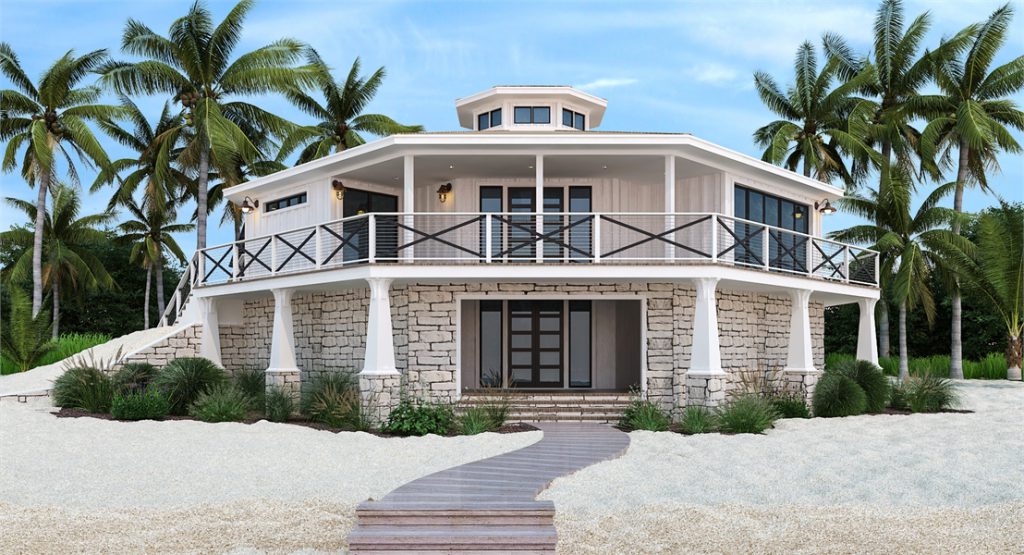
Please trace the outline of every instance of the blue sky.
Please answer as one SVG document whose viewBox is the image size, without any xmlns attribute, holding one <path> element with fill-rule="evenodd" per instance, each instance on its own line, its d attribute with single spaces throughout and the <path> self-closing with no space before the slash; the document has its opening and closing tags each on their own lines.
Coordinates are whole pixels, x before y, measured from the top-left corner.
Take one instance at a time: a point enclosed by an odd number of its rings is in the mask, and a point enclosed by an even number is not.
<svg viewBox="0 0 1024 555">
<path fill-rule="evenodd" d="M 767 70 L 783 85 L 792 81 L 792 62 L 796 48 L 805 39 L 818 45 L 824 31 L 840 31 L 858 51 L 868 52 L 876 2 L 779 1 L 691 2 L 416 2 L 296 0 L 262 0 L 251 13 L 238 52 L 247 51 L 284 36 L 311 43 L 339 73 L 346 71 L 356 56 L 362 57 L 365 72 L 385 65 L 389 75 L 370 110 L 391 115 L 403 123 L 418 123 L 433 131 L 457 129 L 453 100 L 498 84 L 569 84 L 609 99 L 609 108 L 601 128 L 605 130 L 684 131 L 752 156 L 761 154 L 751 140 L 751 131 L 773 119 L 752 88 L 752 71 Z M 0 37 L 13 46 L 31 77 L 36 75 L 71 47 L 80 52 L 106 47 L 115 58 L 125 59 L 117 47 L 125 21 L 132 16 L 161 32 L 188 8 L 189 1 L 128 1 L 0 0 Z M 927 46 L 990 14 L 1002 1 L 907 2 L 907 20 L 928 9 L 933 22 Z M 1024 201 L 1024 155 L 1003 155 L 1000 160 L 1002 172 L 989 178 L 994 192 L 1009 201 Z M 1018 13 L 1008 40 L 996 63 L 1024 54 L 1024 13 Z M 30 199 L 35 195 L 15 173 L 0 175 L 0 195 Z M 302 123 L 306 119 L 277 97 L 258 100 L 265 107 Z M 969 190 L 965 202 L 966 210 L 978 210 L 995 202 L 993 197 Z M 87 195 L 86 210 L 102 210 L 110 191 Z M 0 206 L 0 227 L 20 222 L 22 215 Z M 826 231 L 850 225 L 854 218 L 840 214 L 827 219 Z M 234 2 L 209 1 L 218 22 Z M 229 229 L 213 229 L 208 244 L 230 241 Z M 139 102 L 156 117 L 164 99 L 154 98 Z M 114 158 L 127 154 L 108 139 L 108 151 Z M 194 248 L 194 236 L 180 237 L 183 248 Z M 82 181 L 86 188 L 95 174 L 85 169 Z M 1015 99 L 1024 106 L 1024 95 Z"/>
</svg>

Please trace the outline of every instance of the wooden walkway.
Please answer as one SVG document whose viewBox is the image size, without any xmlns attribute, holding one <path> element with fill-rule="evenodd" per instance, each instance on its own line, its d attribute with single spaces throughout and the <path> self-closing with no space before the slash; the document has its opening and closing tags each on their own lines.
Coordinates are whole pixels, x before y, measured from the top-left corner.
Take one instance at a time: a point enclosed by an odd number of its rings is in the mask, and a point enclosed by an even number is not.
<svg viewBox="0 0 1024 555">
<path fill-rule="evenodd" d="M 539 501 L 534 498 L 555 479 L 596 463 L 618 457 L 629 445 L 629 435 L 607 425 L 587 423 L 537 423 L 544 435 L 540 441 L 522 449 L 438 472 L 413 481 L 398 488 L 380 500 L 364 502 L 357 509 L 358 522 L 349 539 L 350 551 L 355 554 L 364 553 L 474 553 L 485 552 L 554 553 L 557 537 L 553 523 L 554 505 L 549 501 Z"/>
</svg>

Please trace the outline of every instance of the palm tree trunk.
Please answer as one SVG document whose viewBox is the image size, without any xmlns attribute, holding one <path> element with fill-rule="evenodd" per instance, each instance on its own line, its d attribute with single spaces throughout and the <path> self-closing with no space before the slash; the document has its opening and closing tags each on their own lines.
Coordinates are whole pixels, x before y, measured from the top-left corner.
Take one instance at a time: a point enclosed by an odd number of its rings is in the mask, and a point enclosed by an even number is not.
<svg viewBox="0 0 1024 555">
<path fill-rule="evenodd" d="M 909 375 L 909 359 L 907 349 L 907 342 L 906 321 L 907 311 L 906 300 L 900 303 L 899 314 L 899 376 L 901 380 L 906 379 Z"/>
<path fill-rule="evenodd" d="M 60 295 L 59 280 L 53 278 L 52 291 L 52 306 L 53 310 L 52 325 L 52 337 L 55 341 L 59 337 L 60 311 Z"/>
<path fill-rule="evenodd" d="M 206 248 L 208 191 L 207 190 L 209 165 L 209 152 L 207 147 L 200 148 L 199 160 L 197 202 L 197 222 L 196 226 L 197 234 L 197 251 Z"/>
<path fill-rule="evenodd" d="M 162 257 L 161 246 L 158 242 L 157 246 L 158 250 L 158 255 L 155 261 L 155 277 L 157 294 L 158 314 L 163 315 L 166 307 L 164 292 L 163 276 L 162 271 Z"/>
<path fill-rule="evenodd" d="M 959 288 L 959 278 L 955 278 L 951 299 L 951 359 L 950 378 L 963 380 L 962 343 L 962 332 L 961 325 L 962 315 L 961 294 Z M 962 140 L 959 146 L 959 164 L 954 199 L 954 211 L 958 217 L 962 210 L 963 198 L 964 191 L 969 174 L 969 163 L 970 147 Z M 959 220 L 954 220 L 951 231 L 956 235 L 960 235 L 960 225 Z"/>
<path fill-rule="evenodd" d="M 46 202 L 50 175 L 49 170 L 44 168 L 41 172 L 37 185 L 38 193 L 37 199 L 33 246 L 32 270 L 33 280 L 32 314 L 34 318 L 42 308 L 43 289 L 42 276 L 42 255 L 44 235 Z"/>
<path fill-rule="evenodd" d="M 1007 378 L 1013 380 L 1022 380 L 1022 338 L 1018 335 L 1009 335 L 1006 356 L 1008 364 L 1008 373 Z"/>
<path fill-rule="evenodd" d="M 150 296 L 152 269 L 152 265 L 147 265 L 146 270 L 146 280 L 144 298 L 144 329 L 149 329 L 150 325 Z"/>
<path fill-rule="evenodd" d="M 889 310 L 889 306 L 883 295 L 883 299 L 878 303 L 879 307 L 879 316 L 878 320 L 879 326 L 879 357 L 889 358 L 890 354 L 890 333 Z"/>
</svg>

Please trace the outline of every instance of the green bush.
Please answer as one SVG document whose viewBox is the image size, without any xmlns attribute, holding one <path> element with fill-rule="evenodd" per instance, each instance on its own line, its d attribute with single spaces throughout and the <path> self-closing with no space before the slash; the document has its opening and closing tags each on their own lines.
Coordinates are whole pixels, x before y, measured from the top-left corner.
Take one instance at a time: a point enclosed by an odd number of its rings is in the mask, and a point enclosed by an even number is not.
<svg viewBox="0 0 1024 555">
<path fill-rule="evenodd" d="M 716 418 L 714 412 L 703 406 L 687 406 L 684 410 L 679 423 L 679 431 L 685 434 L 698 434 L 709 433 L 715 431 L 717 427 Z"/>
<path fill-rule="evenodd" d="M 52 392 L 54 405 L 64 408 L 74 408 L 83 410 L 93 413 L 105 413 L 109 412 L 113 398 L 114 390 L 111 380 L 106 374 L 95 368 L 87 366 L 80 366 L 69 369 L 55 380 Z"/>
<path fill-rule="evenodd" d="M 170 406 L 165 395 L 155 388 L 150 388 L 143 390 L 128 390 L 115 394 L 111 407 L 111 413 L 115 419 L 132 421 L 143 420 L 160 420 L 169 414 Z"/>
<path fill-rule="evenodd" d="M 778 394 L 771 397 L 770 400 L 772 406 L 779 418 L 810 418 L 810 411 L 802 395 L 796 394 Z"/>
<path fill-rule="evenodd" d="M 893 382 L 890 389 L 889 407 L 896 410 L 910 411 L 907 396 L 907 388 L 905 383 L 901 381 Z"/>
<path fill-rule="evenodd" d="M 991 353 L 977 362 L 964 360 L 963 364 L 964 376 L 967 379 L 1007 379 L 1008 364 L 1004 353 Z"/>
<path fill-rule="evenodd" d="M 914 412 L 938 412 L 956 407 L 959 403 L 959 396 L 952 381 L 948 379 L 931 375 L 909 377 L 904 383 L 906 403 L 910 410 Z"/>
<path fill-rule="evenodd" d="M 853 355 L 842 353 L 830 353 L 825 355 L 825 361 L 824 368 L 826 371 L 834 369 L 839 365 L 856 359 Z"/>
<path fill-rule="evenodd" d="M 821 377 L 816 385 L 812 399 L 813 412 L 816 417 L 841 417 L 862 414 L 867 406 L 867 398 L 863 389 L 851 378 L 839 372 L 826 372 Z"/>
<path fill-rule="evenodd" d="M 427 402 L 415 402 L 409 399 L 402 399 L 397 407 L 392 410 L 382 430 L 387 433 L 403 436 L 421 436 L 429 434 L 443 435 L 448 433 L 452 428 L 454 417 L 454 412 L 451 406 Z"/>
<path fill-rule="evenodd" d="M 353 375 L 347 372 L 333 372 L 322 375 L 315 380 L 302 398 L 301 412 L 314 421 L 322 423 L 334 428 L 361 431 L 369 431 L 372 426 L 369 416 L 363 409 L 358 384 Z"/>
<path fill-rule="evenodd" d="M 249 410 L 249 398 L 235 386 L 222 383 L 205 390 L 199 394 L 189 408 L 189 413 L 200 420 L 211 423 L 222 422 L 239 422 L 244 420 Z"/>
<path fill-rule="evenodd" d="M 264 409 L 266 402 L 266 379 L 264 371 L 256 369 L 244 369 L 235 371 L 232 377 L 235 386 L 249 398 L 250 402 L 250 409 L 260 411 Z"/>
<path fill-rule="evenodd" d="M 268 420 L 272 422 L 287 422 L 296 407 L 290 392 L 280 387 L 274 387 L 265 393 L 265 413 Z"/>
<path fill-rule="evenodd" d="M 882 369 L 883 373 L 888 376 L 899 376 L 899 361 L 898 357 L 879 357 L 879 365 Z"/>
<path fill-rule="evenodd" d="M 655 402 L 634 395 L 619 422 L 619 426 L 628 430 L 667 431 L 671 424 L 671 417 Z"/>
<path fill-rule="evenodd" d="M 111 379 L 116 392 L 122 393 L 135 392 L 141 392 L 147 389 L 160 371 L 157 367 L 151 364 L 142 362 L 125 363 L 121 369 L 114 373 Z"/>
<path fill-rule="evenodd" d="M 845 375 L 857 383 L 865 393 L 866 399 L 866 413 L 878 413 L 883 411 L 888 403 L 890 386 L 889 379 L 884 375 L 879 367 L 868 361 L 862 360 L 849 360 L 841 363 L 833 370 Z"/>
<path fill-rule="evenodd" d="M 167 396 L 171 406 L 171 414 L 182 415 L 186 414 L 191 404 L 196 401 L 203 392 L 225 383 L 227 379 L 226 373 L 212 362 L 204 358 L 180 358 L 173 361 L 163 368 L 154 381 L 155 385 Z"/>
<path fill-rule="evenodd" d="M 45 355 L 38 361 L 37 366 L 42 366 L 58 362 L 93 347 L 110 341 L 112 338 L 109 334 L 91 333 L 71 333 L 69 334 L 63 334 L 56 340 L 52 341 L 54 349 Z"/>
<path fill-rule="evenodd" d="M 719 431 L 726 433 L 744 433 L 759 434 L 770 428 L 778 417 L 769 400 L 761 396 L 748 394 L 732 398 L 719 408 L 716 417 Z"/>
<path fill-rule="evenodd" d="M 461 414 L 457 417 L 457 428 L 460 433 L 466 435 L 474 435 L 485 432 L 491 432 L 497 430 L 502 424 L 495 425 L 495 421 L 484 407 L 475 406 L 464 409 Z"/>
</svg>

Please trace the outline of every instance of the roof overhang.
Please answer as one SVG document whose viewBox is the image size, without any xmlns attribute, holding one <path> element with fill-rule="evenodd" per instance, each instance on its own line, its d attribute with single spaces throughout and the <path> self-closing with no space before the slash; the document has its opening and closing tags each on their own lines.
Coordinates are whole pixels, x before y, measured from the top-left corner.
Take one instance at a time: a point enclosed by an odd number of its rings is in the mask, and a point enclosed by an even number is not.
<svg viewBox="0 0 1024 555">
<path fill-rule="evenodd" d="M 474 129 L 474 114 L 482 108 L 494 103 L 498 98 L 513 98 L 526 100 L 532 98 L 555 99 L 566 101 L 584 108 L 589 111 L 589 128 L 595 128 L 600 125 L 607 105 L 607 100 L 569 86 L 496 86 L 481 92 L 456 100 L 456 108 L 460 126 L 467 129 Z"/>
</svg>

